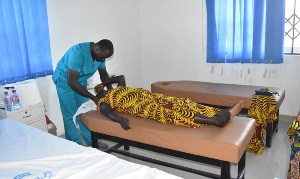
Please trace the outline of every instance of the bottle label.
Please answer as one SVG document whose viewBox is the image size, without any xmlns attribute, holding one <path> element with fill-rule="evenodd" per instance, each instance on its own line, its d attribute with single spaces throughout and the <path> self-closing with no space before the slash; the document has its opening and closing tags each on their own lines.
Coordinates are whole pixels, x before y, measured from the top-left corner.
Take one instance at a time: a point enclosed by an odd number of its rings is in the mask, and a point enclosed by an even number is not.
<svg viewBox="0 0 300 179">
<path fill-rule="evenodd" d="M 19 102 L 19 100 L 18 96 L 13 95 L 15 96 L 12 97 L 12 101 L 17 102 Z"/>
</svg>

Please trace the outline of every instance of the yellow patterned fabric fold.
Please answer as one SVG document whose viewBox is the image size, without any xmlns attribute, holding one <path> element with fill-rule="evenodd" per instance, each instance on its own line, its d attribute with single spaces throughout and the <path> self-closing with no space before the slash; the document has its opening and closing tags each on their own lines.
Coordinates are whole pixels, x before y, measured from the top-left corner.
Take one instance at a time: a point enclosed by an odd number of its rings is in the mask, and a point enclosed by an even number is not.
<svg viewBox="0 0 300 179">
<path fill-rule="evenodd" d="M 293 121 L 288 130 L 287 134 L 288 134 L 291 146 L 291 150 L 290 161 L 288 170 L 287 179 L 300 179 L 300 113 L 297 118 Z"/>
<path fill-rule="evenodd" d="M 196 128 L 201 127 L 205 124 L 199 124 L 194 122 L 194 117 L 196 113 L 210 117 L 213 117 L 220 109 L 207 106 L 196 103 L 187 98 L 178 98 L 162 95 L 164 94 L 152 93 L 145 89 L 120 86 L 114 89 L 109 90 L 105 97 L 100 99 L 97 106 L 97 110 L 99 111 L 99 107 L 102 102 L 108 103 L 114 111 L 119 112 L 128 113 L 138 117 L 154 119 L 155 120 L 162 123 L 172 123 L 183 126 Z"/>
<path fill-rule="evenodd" d="M 255 119 L 255 133 L 247 147 L 247 151 L 250 151 L 255 153 L 256 154 L 261 155 L 264 148 L 264 137 L 267 125 L 267 123 L 271 123 L 277 120 L 278 119 L 276 105 L 276 101 L 274 96 L 273 95 L 269 96 L 263 95 L 254 95 L 254 97 L 252 98 L 250 106 L 248 110 L 248 115 L 254 119 Z"/>
</svg>

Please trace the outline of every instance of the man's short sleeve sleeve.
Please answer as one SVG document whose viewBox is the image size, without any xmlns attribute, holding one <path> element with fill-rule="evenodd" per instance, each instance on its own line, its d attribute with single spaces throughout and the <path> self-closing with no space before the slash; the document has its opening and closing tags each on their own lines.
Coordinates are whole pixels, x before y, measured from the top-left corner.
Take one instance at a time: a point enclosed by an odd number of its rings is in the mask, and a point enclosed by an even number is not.
<svg viewBox="0 0 300 179">
<path fill-rule="evenodd" d="M 98 66 L 98 68 L 105 68 L 106 66 L 105 60 L 104 62 L 100 62 Z"/>
<path fill-rule="evenodd" d="M 83 55 L 78 51 L 74 51 L 71 53 L 69 53 L 68 60 L 69 58 L 68 62 L 68 66 L 70 69 L 74 71 L 81 72 L 84 61 Z"/>
</svg>

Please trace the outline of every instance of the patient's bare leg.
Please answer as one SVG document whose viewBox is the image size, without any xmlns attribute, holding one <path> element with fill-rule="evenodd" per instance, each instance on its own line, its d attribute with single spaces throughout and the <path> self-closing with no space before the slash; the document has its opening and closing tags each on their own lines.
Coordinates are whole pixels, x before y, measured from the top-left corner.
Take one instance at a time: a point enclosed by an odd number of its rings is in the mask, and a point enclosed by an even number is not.
<svg viewBox="0 0 300 179">
<path fill-rule="evenodd" d="M 196 114 L 194 120 L 195 123 L 198 123 L 212 125 L 220 127 L 226 126 L 225 125 L 242 110 L 243 105 L 243 101 L 238 102 L 240 103 L 235 104 L 232 108 L 228 109 L 221 109 L 221 110 L 217 115 L 216 117 L 208 117 L 200 114 Z"/>
</svg>

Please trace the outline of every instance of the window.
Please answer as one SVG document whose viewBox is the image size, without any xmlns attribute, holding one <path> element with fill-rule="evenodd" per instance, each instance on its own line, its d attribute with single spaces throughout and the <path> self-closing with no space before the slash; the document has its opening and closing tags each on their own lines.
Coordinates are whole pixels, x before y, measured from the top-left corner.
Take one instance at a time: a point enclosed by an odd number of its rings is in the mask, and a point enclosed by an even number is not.
<svg viewBox="0 0 300 179">
<path fill-rule="evenodd" d="M 51 75 L 53 71 L 51 55 L 47 12 L 46 0 L 0 0 L 0 63 L 0 84 L 12 83 L 29 79 Z"/>
<path fill-rule="evenodd" d="M 300 1 L 298 0 L 298 4 L 297 5 L 297 0 L 286 0 L 285 20 L 285 27 L 284 46 L 284 53 L 289 54 L 296 54 L 300 55 L 300 35 L 299 37 L 300 31 L 300 5 Z"/>
<path fill-rule="evenodd" d="M 253 63 L 276 64 L 283 63 L 283 57 L 285 13 L 285 0 L 206 0 L 207 14 L 207 63 Z"/>
</svg>

